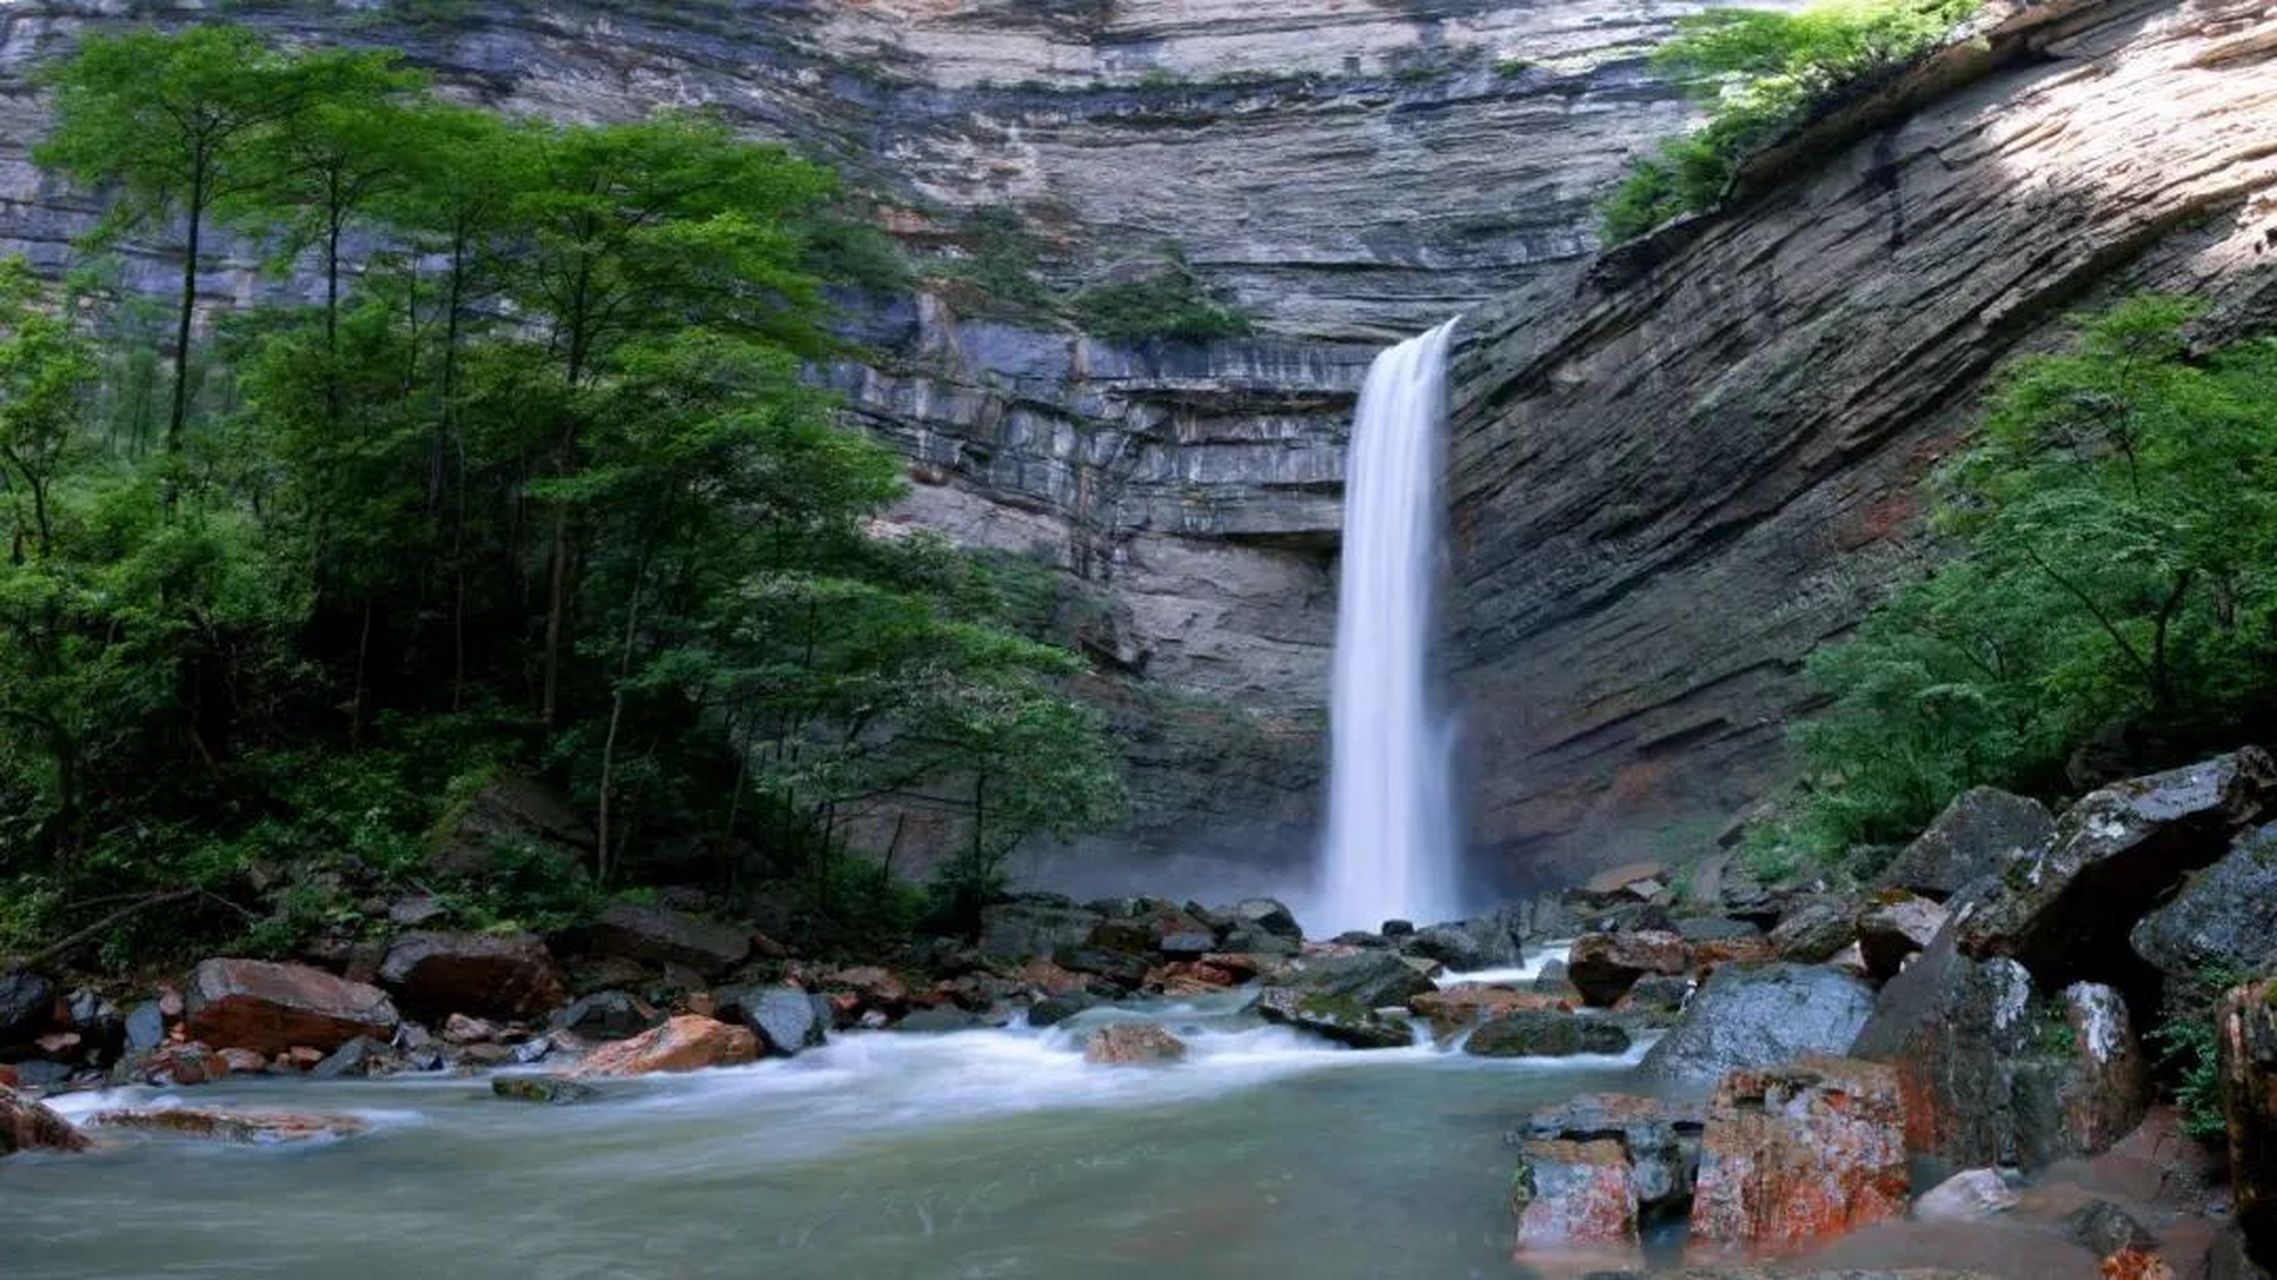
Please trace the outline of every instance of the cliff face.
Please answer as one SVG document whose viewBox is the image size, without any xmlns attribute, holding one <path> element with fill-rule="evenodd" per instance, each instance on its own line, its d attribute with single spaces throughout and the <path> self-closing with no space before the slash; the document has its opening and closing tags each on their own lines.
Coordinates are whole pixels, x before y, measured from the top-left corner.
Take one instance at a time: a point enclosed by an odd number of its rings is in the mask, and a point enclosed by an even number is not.
<svg viewBox="0 0 2277 1280">
<path fill-rule="evenodd" d="M 1842 113 L 1744 177 L 1731 211 L 1632 246 L 1567 295 L 1535 294 L 1483 326 L 1461 362 L 1454 467 L 1456 686 L 1468 710 L 1474 830 L 1488 875 L 1508 884 L 1708 843 L 1725 820 L 1785 776 L 1784 729 L 1811 704 L 1798 664 L 1921 560 L 1919 481 L 1966 431 L 1985 380 L 2006 357 L 2060 342 L 2067 312 L 2147 289 L 2207 297 L 2207 341 L 2277 320 L 2277 5 L 2057 2 L 2001 10 L 1983 40 L 1955 47 L 1903 83 Z"/>
<path fill-rule="evenodd" d="M 40 177 L 27 159 L 47 120 L 27 73 L 87 31 L 141 19 L 169 25 L 228 17 L 292 40 L 388 43 L 433 70 L 447 91 L 513 111 L 592 122 L 698 105 L 835 162 L 921 252 L 954 251 L 976 211 L 1005 214 L 1041 244 L 1041 274 L 1063 291 L 1176 254 L 1256 320 L 1254 340 L 1125 349 L 1086 339 L 1045 318 L 981 319 L 935 297 L 861 302 L 851 320 L 870 357 L 826 371 L 853 415 L 908 453 L 915 487 L 895 519 L 1063 566 L 1088 604 L 1081 638 L 1116 676 L 1100 694 L 1129 745 L 1137 810 L 1129 830 L 1053 856 L 1040 872 L 1081 888 L 1133 861 L 1171 890 L 1306 857 L 1315 825 L 1343 444 L 1354 393 L 1376 346 L 1576 264 L 1591 250 L 1588 204 L 1630 151 L 1680 126 L 1687 108 L 1643 73 L 1641 57 L 1693 3 L 1589 0 L 483 0 L 415 7 L 384 0 L 23 0 L 0 8 L 0 248 L 53 267 L 95 216 L 91 202 Z M 220 263 L 203 284 L 217 307 L 294 286 Z M 121 253 L 129 285 L 165 293 L 176 267 L 147 244 Z M 947 814 L 923 827 L 937 843 L 958 838 Z"/>
</svg>

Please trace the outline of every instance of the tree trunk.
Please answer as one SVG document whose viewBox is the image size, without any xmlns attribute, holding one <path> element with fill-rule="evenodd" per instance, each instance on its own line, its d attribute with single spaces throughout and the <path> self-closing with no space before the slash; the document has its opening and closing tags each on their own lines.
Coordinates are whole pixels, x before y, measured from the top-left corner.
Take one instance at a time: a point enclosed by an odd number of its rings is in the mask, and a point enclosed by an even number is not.
<svg viewBox="0 0 2277 1280">
<path fill-rule="evenodd" d="M 181 450 L 187 417 L 188 379 L 202 233 L 208 177 L 206 162 L 202 154 L 193 159 L 193 176 L 187 204 L 188 221 L 176 331 L 176 366 L 166 446 L 169 456 L 178 456 Z"/>
</svg>

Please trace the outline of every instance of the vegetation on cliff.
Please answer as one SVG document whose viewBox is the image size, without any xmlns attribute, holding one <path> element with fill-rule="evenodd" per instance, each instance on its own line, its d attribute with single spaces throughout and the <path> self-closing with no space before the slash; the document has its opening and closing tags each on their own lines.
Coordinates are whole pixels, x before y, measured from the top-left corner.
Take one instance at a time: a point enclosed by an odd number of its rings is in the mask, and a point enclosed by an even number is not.
<svg viewBox="0 0 2277 1280">
<path fill-rule="evenodd" d="M 1910 839 L 1954 794 L 1979 783 L 2053 797 L 2248 738 L 2277 717 L 2277 339 L 2255 338 L 2202 354 L 2190 347 L 2187 324 L 2198 309 L 2190 300 L 2141 296 L 2088 320 L 2069 350 L 2019 361 L 1992 394 L 1978 440 L 1936 477 L 1933 525 L 1954 554 L 1874 610 L 1851 641 L 1814 656 L 1809 669 L 1832 703 L 1798 734 L 1806 776 L 1790 822 L 1773 838 L 1789 852 L 1836 860 Z"/>
<path fill-rule="evenodd" d="M 97 930 L 115 960 L 144 944 L 244 934 L 283 948 L 308 924 L 348 910 L 340 885 L 444 884 L 424 861 L 430 824 L 502 761 L 545 772 L 590 816 L 596 850 L 586 865 L 542 867 L 525 894 L 484 897 L 492 919 L 642 882 L 655 849 L 693 845 L 722 884 L 751 875 L 906 902 L 843 858 L 842 808 L 921 787 L 965 797 L 968 848 L 944 879 L 944 902 L 969 911 L 1020 839 L 1111 817 L 1121 789 L 1098 722 L 1062 691 L 1078 659 L 1021 631 L 1017 582 L 928 538 L 880 538 L 869 520 L 901 490 L 897 460 L 839 423 L 800 369 L 830 349 L 821 271 L 847 254 L 830 171 L 692 116 L 597 128 L 517 123 L 429 98 L 420 77 L 382 53 L 276 52 L 235 27 L 92 38 L 54 74 L 58 126 L 38 157 L 62 175 L 118 194 L 113 215 L 62 290 L 0 266 L 0 878 L 0 945 L 39 945 L 141 901 L 170 905 Z M 263 305 L 201 320 L 200 291 L 222 236 L 265 252 L 283 281 Z M 108 247 L 127 233 L 180 239 L 179 292 L 159 309 L 126 289 Z"/>
<path fill-rule="evenodd" d="M 1653 66 L 1705 101 L 1708 120 L 1696 131 L 1667 141 L 1631 161 L 1629 174 L 1601 206 L 1601 233 L 1609 244 L 1630 239 L 1682 214 L 1709 209 L 1719 202 L 1737 165 L 1751 154 L 1858 88 L 1903 67 L 1930 48 L 1979 7 L 1979 0 L 1830 0 L 1793 12 L 1726 8 L 1678 18 L 1676 35 L 1653 52 Z"/>
</svg>

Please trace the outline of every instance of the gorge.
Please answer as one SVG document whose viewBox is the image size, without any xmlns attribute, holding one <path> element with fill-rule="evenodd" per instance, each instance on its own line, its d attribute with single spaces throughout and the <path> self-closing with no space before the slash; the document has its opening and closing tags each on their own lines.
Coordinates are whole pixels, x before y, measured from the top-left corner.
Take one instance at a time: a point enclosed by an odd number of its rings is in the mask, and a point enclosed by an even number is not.
<svg viewBox="0 0 2277 1280">
<path fill-rule="evenodd" d="M 2277 1245 L 2277 14 L 2270 0 L 1888 0 L 1754 7 L 1610 0 L 34 0 L 0 9 L 0 1179 L 0 1275 L 910 1276 L 1686 1276 L 1694 1280 L 2266 1280 Z"/>
</svg>

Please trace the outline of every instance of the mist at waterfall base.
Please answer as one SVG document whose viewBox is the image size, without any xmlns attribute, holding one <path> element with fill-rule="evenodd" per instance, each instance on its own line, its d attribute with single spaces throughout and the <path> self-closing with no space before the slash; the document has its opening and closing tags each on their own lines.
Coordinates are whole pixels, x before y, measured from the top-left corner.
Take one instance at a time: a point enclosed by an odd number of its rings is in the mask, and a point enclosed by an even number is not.
<svg viewBox="0 0 2277 1280">
<path fill-rule="evenodd" d="M 1308 929 L 1324 937 L 1346 930 L 1372 930 L 1391 917 L 1429 924 L 1459 915 L 1457 845 L 1451 789 L 1452 721 L 1435 702 L 1431 665 L 1443 528 L 1440 481 L 1447 402 L 1447 358 L 1455 320 L 1379 354 L 1364 382 L 1348 447 L 1330 718 L 1332 745 L 1327 817 L 1317 881 L 1308 892 L 1294 893 Z"/>
</svg>

